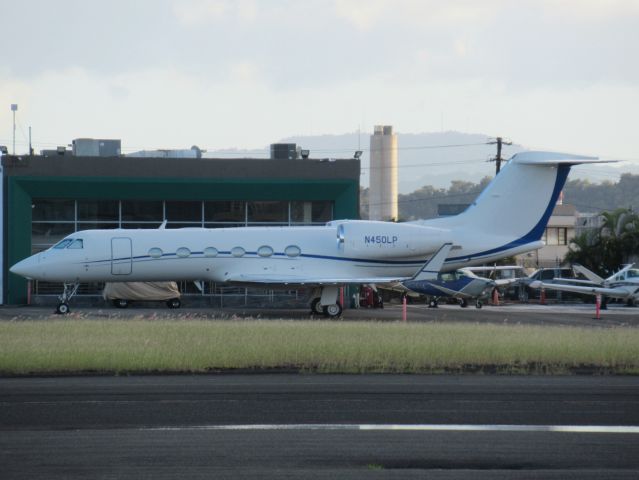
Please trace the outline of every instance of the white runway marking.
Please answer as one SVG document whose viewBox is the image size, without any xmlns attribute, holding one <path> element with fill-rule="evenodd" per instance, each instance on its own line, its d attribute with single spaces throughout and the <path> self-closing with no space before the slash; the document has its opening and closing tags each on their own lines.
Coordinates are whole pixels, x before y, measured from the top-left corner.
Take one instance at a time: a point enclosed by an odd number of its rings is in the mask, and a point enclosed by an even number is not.
<svg viewBox="0 0 639 480">
<path fill-rule="evenodd" d="M 222 425 L 178 426 L 149 427 L 139 429 L 147 431 L 178 431 L 201 430 L 233 431 L 284 430 L 306 431 L 321 430 L 327 431 L 334 430 L 363 431 L 456 431 L 505 432 L 544 432 L 567 433 L 601 433 L 624 434 L 639 434 L 639 426 L 566 425 L 482 425 L 460 424 L 352 424 L 255 424 L 253 425 Z"/>
</svg>

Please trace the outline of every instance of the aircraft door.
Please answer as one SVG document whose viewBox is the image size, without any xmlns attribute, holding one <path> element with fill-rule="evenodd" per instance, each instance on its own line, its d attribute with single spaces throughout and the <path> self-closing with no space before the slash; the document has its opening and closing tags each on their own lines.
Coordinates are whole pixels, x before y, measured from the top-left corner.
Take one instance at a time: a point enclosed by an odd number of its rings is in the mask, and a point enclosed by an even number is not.
<svg viewBox="0 0 639 480">
<path fill-rule="evenodd" d="M 111 271 L 112 275 L 129 275 L 132 271 L 132 242 L 130 238 L 122 237 L 116 237 L 111 239 L 111 249 L 112 253 L 111 262 Z"/>
</svg>

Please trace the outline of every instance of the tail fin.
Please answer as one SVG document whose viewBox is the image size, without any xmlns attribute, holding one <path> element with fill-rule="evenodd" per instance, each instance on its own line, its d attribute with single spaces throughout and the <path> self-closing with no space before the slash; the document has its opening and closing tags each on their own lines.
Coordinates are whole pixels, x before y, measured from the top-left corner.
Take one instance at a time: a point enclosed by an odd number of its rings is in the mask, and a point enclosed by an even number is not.
<svg viewBox="0 0 639 480">
<path fill-rule="evenodd" d="M 440 272 L 448 254 L 453 246 L 453 243 L 445 243 L 423 266 L 411 279 L 413 281 L 432 280 L 436 279 L 439 273 Z"/>
<path fill-rule="evenodd" d="M 510 160 L 470 207 L 457 216 L 439 219 L 438 226 L 453 228 L 462 226 L 475 233 L 489 237 L 496 241 L 498 236 L 502 238 L 502 246 L 517 246 L 539 241 L 567 178 L 571 166 L 584 163 L 603 163 L 596 158 L 549 152 L 522 152 L 513 156 Z"/>
<path fill-rule="evenodd" d="M 469 208 L 459 216 L 465 225 L 493 235 L 502 235 L 518 239 L 522 244 L 540 240 L 560 193 L 564 186 L 571 166 L 582 163 L 590 163 L 599 162 L 597 158 L 547 152 L 523 152 L 513 156 L 502 170 Z"/>
</svg>

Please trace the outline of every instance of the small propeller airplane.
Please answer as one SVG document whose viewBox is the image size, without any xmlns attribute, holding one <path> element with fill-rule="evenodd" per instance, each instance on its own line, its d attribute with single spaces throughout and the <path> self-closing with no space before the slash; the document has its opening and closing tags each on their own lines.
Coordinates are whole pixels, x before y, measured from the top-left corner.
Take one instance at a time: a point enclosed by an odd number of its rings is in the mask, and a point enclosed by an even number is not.
<svg viewBox="0 0 639 480">
<path fill-rule="evenodd" d="M 583 274 L 588 280 L 570 279 L 571 280 L 562 279 L 553 279 L 553 283 L 538 281 L 531 282 L 529 286 L 536 289 L 542 288 L 547 289 L 595 295 L 600 295 L 603 297 L 626 300 L 629 306 L 635 305 L 639 300 L 639 269 L 633 268 L 634 264 L 629 264 L 611 276 L 605 279 L 579 264 L 574 264 L 573 269 L 577 272 Z"/>
<path fill-rule="evenodd" d="M 450 250 L 456 248 L 451 244 L 444 244 L 414 277 L 400 284 L 409 291 L 429 296 L 429 308 L 437 308 L 439 298 L 454 298 L 458 300 L 460 306 L 464 308 L 468 306 L 468 301 L 475 300 L 475 308 L 482 308 L 484 300 L 489 297 L 495 288 L 518 282 L 518 278 L 494 280 L 478 276 L 469 268 L 463 268 L 450 272 L 442 272 L 441 269 Z M 486 270 L 494 267 L 485 267 Z"/>
<path fill-rule="evenodd" d="M 513 157 L 467 210 L 456 216 L 402 223 L 354 220 L 335 220 L 321 226 L 158 229 L 154 230 L 132 229 L 88 230 L 73 233 L 49 249 L 18 262 L 9 269 L 13 273 L 31 279 L 64 283 L 64 288 L 56 311 L 63 314 L 69 311 L 68 303 L 81 282 L 113 282 L 208 281 L 268 288 L 315 287 L 311 308 L 330 317 L 340 316 L 342 308 L 338 301 L 339 286 L 347 284 L 381 284 L 410 280 L 432 255 L 448 243 L 460 246 L 454 255 L 446 258 L 441 271 L 453 271 L 463 266 L 478 265 L 537 249 L 544 245 L 541 237 L 572 165 L 602 162 L 596 158 L 549 152 L 521 152 Z"/>
</svg>

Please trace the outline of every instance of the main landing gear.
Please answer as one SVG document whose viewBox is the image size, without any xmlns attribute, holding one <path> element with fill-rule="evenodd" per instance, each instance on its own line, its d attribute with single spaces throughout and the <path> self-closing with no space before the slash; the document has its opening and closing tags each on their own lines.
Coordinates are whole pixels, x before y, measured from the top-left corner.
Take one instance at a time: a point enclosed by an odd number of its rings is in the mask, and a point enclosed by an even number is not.
<svg viewBox="0 0 639 480">
<path fill-rule="evenodd" d="M 79 287 L 79 283 L 69 284 L 65 282 L 63 292 L 58 298 L 59 302 L 54 313 L 59 314 L 65 314 L 70 313 L 70 309 L 68 303 L 70 300 L 76 293 Z"/>
<path fill-rule="evenodd" d="M 321 296 L 315 296 L 311 302 L 311 314 L 322 314 L 326 317 L 331 318 L 336 318 L 342 315 L 343 309 L 337 299 L 338 293 L 338 287 L 331 286 L 321 288 Z"/>
</svg>

